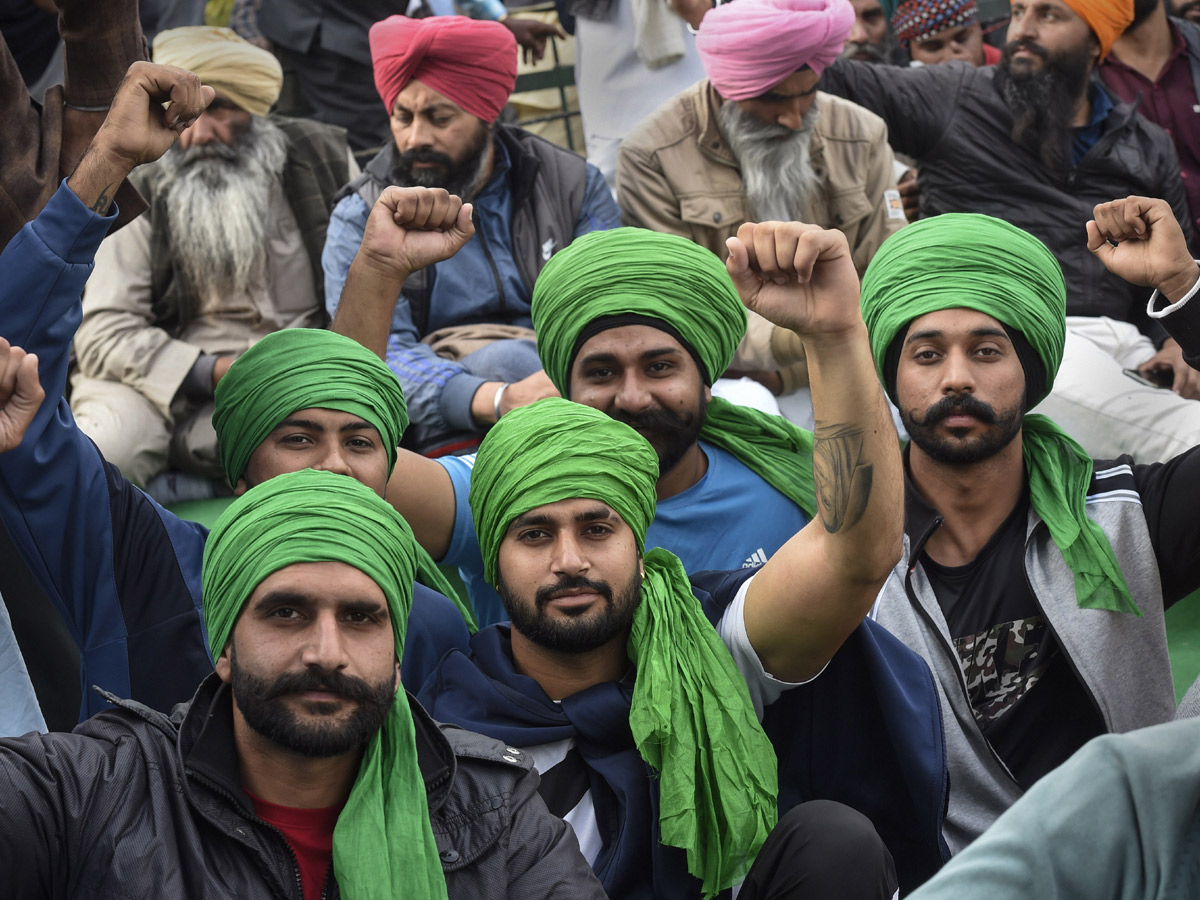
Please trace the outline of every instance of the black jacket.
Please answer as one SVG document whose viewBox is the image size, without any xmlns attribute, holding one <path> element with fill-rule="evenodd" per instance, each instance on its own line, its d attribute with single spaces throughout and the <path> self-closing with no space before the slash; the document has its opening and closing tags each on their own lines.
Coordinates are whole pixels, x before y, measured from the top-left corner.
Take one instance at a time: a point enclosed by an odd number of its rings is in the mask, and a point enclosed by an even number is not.
<svg viewBox="0 0 1200 900">
<path fill-rule="evenodd" d="M 903 69 L 841 60 L 823 72 L 821 89 L 863 105 L 886 120 L 893 149 L 918 160 L 921 210 L 926 217 L 947 212 L 980 212 L 1008 221 L 1042 240 L 1060 263 L 1066 283 L 1068 315 L 1105 316 L 1133 323 L 1159 343 L 1165 335 L 1144 314 L 1150 289 L 1132 285 L 1108 272 L 1086 248 L 1086 225 L 1096 204 L 1135 194 L 1168 200 L 1190 243 L 1193 232 L 1173 142 L 1161 128 L 1135 114 L 1135 106 L 1118 101 L 1105 121 L 1100 138 L 1075 167 L 1049 172 L 1036 155 L 1011 140 L 1012 115 L 993 82 L 994 68 L 957 63 Z"/>
<path fill-rule="evenodd" d="M 280 832 L 257 818 L 239 780 L 229 692 L 215 674 L 204 681 L 191 702 L 177 706 L 170 717 L 131 701 L 108 697 L 119 707 L 89 719 L 69 734 L 34 735 L 0 741 L 0 859 L 4 864 L 3 897 L 15 900 L 38 898 L 168 898 L 172 900 L 301 899 L 299 875 L 293 854 Z M 440 726 L 412 700 L 419 766 L 425 782 L 432 826 L 451 898 L 601 898 L 605 897 L 565 823 L 549 814 L 537 793 L 538 778 L 528 757 L 493 740 L 450 726 Z M 332 879 L 325 893 L 332 900 L 340 895 Z"/>
</svg>

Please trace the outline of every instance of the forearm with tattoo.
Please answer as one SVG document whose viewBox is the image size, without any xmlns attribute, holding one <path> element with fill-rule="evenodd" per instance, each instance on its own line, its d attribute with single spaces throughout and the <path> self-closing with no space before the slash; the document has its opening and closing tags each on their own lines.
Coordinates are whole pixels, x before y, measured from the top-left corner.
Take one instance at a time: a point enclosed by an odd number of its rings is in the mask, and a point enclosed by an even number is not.
<svg viewBox="0 0 1200 900">
<path fill-rule="evenodd" d="M 871 463 L 863 461 L 864 432 L 860 426 L 840 423 L 828 424 L 819 421 L 815 423 L 813 458 L 815 490 L 824 527 L 831 535 L 852 528 L 862 519 L 868 507 L 872 488 L 874 469 Z"/>
</svg>

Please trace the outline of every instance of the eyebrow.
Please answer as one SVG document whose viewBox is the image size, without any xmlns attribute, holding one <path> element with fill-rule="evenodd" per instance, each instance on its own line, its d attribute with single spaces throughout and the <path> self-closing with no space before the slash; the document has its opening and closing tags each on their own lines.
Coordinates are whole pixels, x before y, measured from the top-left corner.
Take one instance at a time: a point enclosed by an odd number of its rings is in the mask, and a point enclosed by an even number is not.
<svg viewBox="0 0 1200 900">
<path fill-rule="evenodd" d="M 290 417 L 280 422 L 272 432 L 285 428 L 302 428 L 323 433 L 327 430 L 324 425 L 313 420 Z M 339 433 L 367 430 L 378 432 L 377 428 L 372 424 L 362 420 L 356 420 L 343 425 L 338 429 Z"/>
<path fill-rule="evenodd" d="M 315 598 L 311 595 L 291 590 L 281 589 L 270 592 L 257 600 L 252 607 L 255 612 L 262 612 L 269 608 L 284 605 L 293 606 L 306 609 L 314 604 Z M 339 611 L 368 613 L 378 615 L 388 608 L 374 599 L 338 601 Z"/>
<path fill-rule="evenodd" d="M 768 91 L 755 99 L 765 102 L 775 102 L 802 97 L 810 96 L 814 94 L 818 91 L 818 86 L 814 85 L 811 89 L 797 93 L 789 94 L 773 91 Z"/>
<path fill-rule="evenodd" d="M 1001 328 L 987 326 L 970 330 L 968 334 L 973 337 L 997 337 L 1009 341 L 1007 333 Z M 945 332 L 935 329 L 929 329 L 912 333 L 905 341 L 906 346 L 914 342 L 924 339 L 933 339 L 945 337 Z"/>
<path fill-rule="evenodd" d="M 419 112 L 428 114 L 443 110 L 452 111 L 457 108 L 454 104 L 447 102 L 435 102 L 427 105 L 420 108 Z M 400 112 L 413 113 L 412 109 L 397 103 L 393 110 L 393 114 Z"/>
<path fill-rule="evenodd" d="M 524 527 L 539 526 L 552 526 L 556 524 L 556 519 L 544 513 L 527 513 L 513 520 L 508 529 L 510 531 Z M 597 521 L 620 520 L 615 512 L 606 506 L 597 506 L 574 515 L 573 522 L 580 523 Z"/>
<path fill-rule="evenodd" d="M 674 347 L 664 347 L 647 350 L 639 356 L 639 360 L 645 361 L 683 353 L 682 349 Z M 579 364 L 584 365 L 615 362 L 619 359 L 615 353 L 605 352 L 595 352 L 583 357 Z"/>
</svg>

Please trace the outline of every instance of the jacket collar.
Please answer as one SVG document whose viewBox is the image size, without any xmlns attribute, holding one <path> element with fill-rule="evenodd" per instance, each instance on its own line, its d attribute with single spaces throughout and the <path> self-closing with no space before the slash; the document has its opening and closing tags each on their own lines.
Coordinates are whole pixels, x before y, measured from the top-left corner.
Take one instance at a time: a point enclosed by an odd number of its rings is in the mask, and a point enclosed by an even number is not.
<svg viewBox="0 0 1200 900">
<path fill-rule="evenodd" d="M 228 685 L 214 673 L 203 681 L 188 706 L 178 708 L 182 716 L 178 739 L 178 750 L 187 770 L 195 772 L 225 792 L 249 814 L 253 814 L 252 806 L 241 785 L 240 766 L 234 741 L 232 695 Z M 426 789 L 431 814 L 444 802 L 456 771 L 456 762 L 453 750 L 438 726 L 416 699 L 408 695 L 416 734 L 417 763 Z"/>
</svg>

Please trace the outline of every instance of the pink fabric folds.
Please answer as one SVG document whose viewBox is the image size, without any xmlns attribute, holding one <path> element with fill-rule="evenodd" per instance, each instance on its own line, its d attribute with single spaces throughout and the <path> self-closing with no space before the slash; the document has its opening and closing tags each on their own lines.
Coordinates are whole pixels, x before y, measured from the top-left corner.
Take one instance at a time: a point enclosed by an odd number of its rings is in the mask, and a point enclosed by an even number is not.
<svg viewBox="0 0 1200 900">
<path fill-rule="evenodd" d="M 738 0 L 715 7 L 705 14 L 698 31 L 697 48 L 708 77 L 720 95 L 727 100 L 746 100 L 762 95 L 805 65 L 818 74 L 838 57 L 855 22 L 855 11 L 848 0 Z"/>
<path fill-rule="evenodd" d="M 376 87 L 390 116 L 400 92 L 413 78 L 441 93 L 468 112 L 489 124 L 496 120 L 514 88 L 517 69 L 517 50 L 515 38 L 506 27 L 498 22 L 473 20 L 462 16 L 445 16 L 416 19 L 395 15 L 375 24 L 370 28 L 369 37 Z"/>
</svg>

